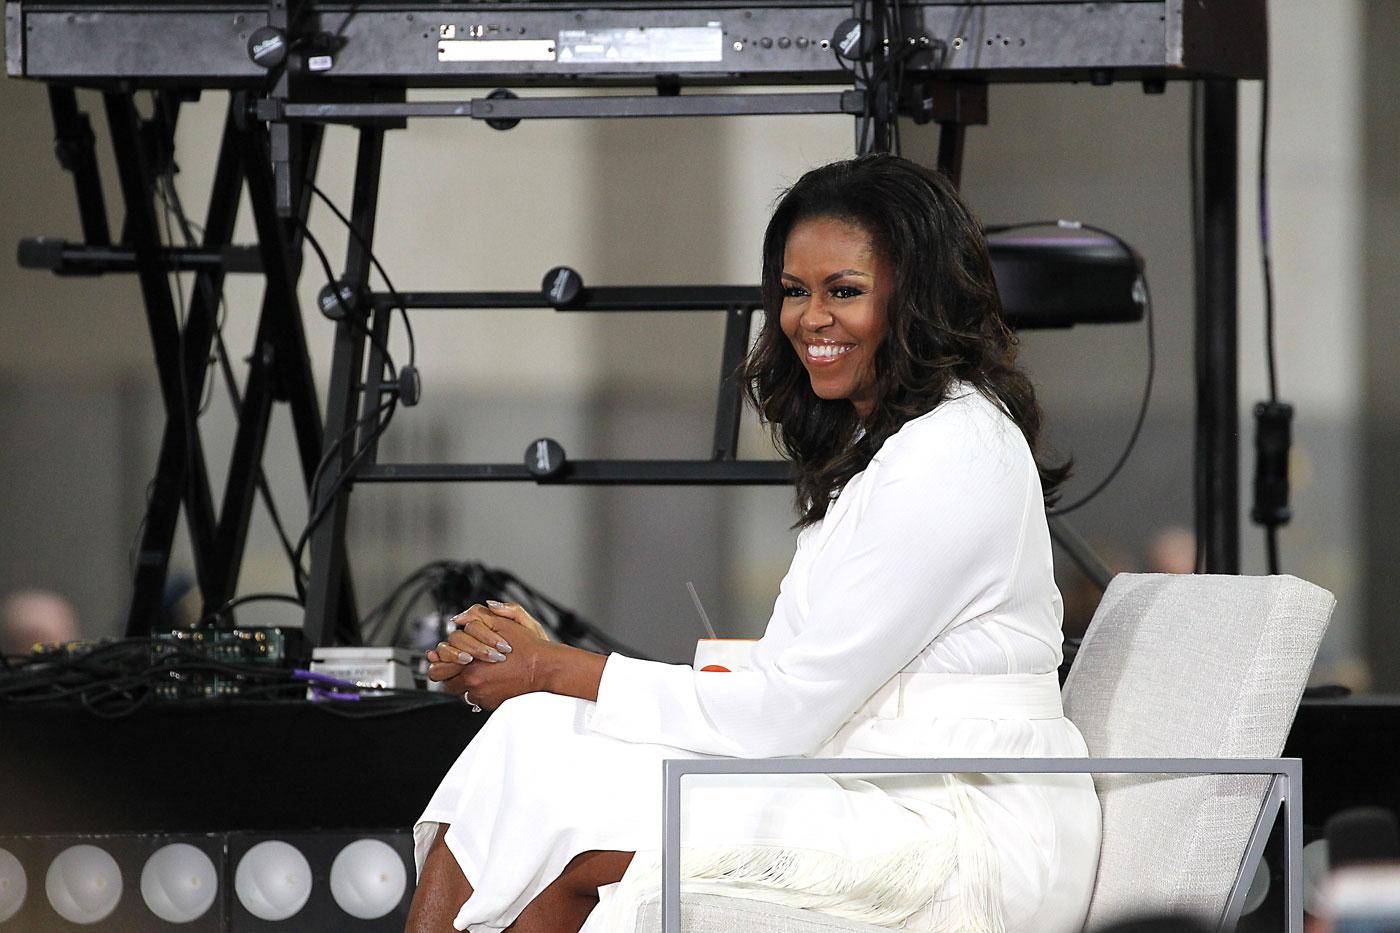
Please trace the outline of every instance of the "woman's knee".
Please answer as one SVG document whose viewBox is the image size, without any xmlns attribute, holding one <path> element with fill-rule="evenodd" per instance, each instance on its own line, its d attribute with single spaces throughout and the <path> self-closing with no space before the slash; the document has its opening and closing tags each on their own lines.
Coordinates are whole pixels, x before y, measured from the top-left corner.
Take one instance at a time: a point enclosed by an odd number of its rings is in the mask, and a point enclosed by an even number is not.
<svg viewBox="0 0 1400 933">
<path fill-rule="evenodd" d="M 442 889 L 444 893 L 455 897 L 460 895 L 459 904 L 467 899 L 472 892 L 470 884 L 462 868 L 445 841 L 450 825 L 443 823 L 438 825 L 438 830 L 425 859 L 419 882 L 420 889 L 426 883 Z"/>
<path fill-rule="evenodd" d="M 451 928 L 452 921 L 472 892 L 471 886 L 457 861 L 446 844 L 446 833 L 449 827 L 446 823 L 440 825 L 423 863 L 406 927 L 406 933 L 440 933 Z"/>
<path fill-rule="evenodd" d="M 620 881 L 634 856 L 632 852 L 596 850 L 578 854 L 572 859 L 561 874 L 559 883 L 568 893 L 578 897 L 596 899 L 600 887 Z"/>
</svg>

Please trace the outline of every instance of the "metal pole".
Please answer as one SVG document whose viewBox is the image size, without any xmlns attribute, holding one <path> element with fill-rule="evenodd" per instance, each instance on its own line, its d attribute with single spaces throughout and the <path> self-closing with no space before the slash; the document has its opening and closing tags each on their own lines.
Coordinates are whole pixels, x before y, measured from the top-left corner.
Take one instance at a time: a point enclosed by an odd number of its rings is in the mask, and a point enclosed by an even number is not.
<svg viewBox="0 0 1400 933">
<path fill-rule="evenodd" d="M 678 766 L 682 762 L 667 759 L 663 764 L 663 813 L 662 880 L 661 905 L 663 930 L 667 933 L 680 933 L 682 916 L 680 895 L 681 875 L 680 867 L 681 853 L 681 813 L 683 782 Z"/>
<path fill-rule="evenodd" d="M 1198 141 L 1201 164 L 1201 247 L 1196 266 L 1195 366 L 1196 384 L 1196 532 L 1204 547 L 1206 572 L 1237 574 L 1240 569 L 1237 303 L 1238 91 L 1235 80 L 1203 80 L 1199 92 Z"/>
<path fill-rule="evenodd" d="M 307 645 L 313 647 L 332 644 L 337 636 L 354 637 L 354 631 L 345 631 L 345 608 L 341 599 L 345 561 L 344 543 L 351 479 L 340 481 L 361 438 L 374 428 L 372 423 L 360 431 L 355 429 L 357 396 L 365 358 L 366 323 L 343 320 L 337 322 L 323 436 L 326 452 L 339 443 L 322 474 L 311 507 L 313 515 L 329 509 L 310 537 L 311 565 L 304 628 Z M 351 219 L 361 237 L 349 236 L 344 281 L 362 287 L 369 278 L 368 245 L 372 240 L 382 161 L 384 129 L 369 126 L 360 131 Z"/>
<path fill-rule="evenodd" d="M 1287 892 L 1286 913 L 1287 933 L 1303 933 L 1303 872 L 1301 854 L 1304 843 L 1303 833 L 1302 760 L 1285 760 L 1288 770 L 1284 778 L 1285 858 L 1286 888 Z"/>
</svg>

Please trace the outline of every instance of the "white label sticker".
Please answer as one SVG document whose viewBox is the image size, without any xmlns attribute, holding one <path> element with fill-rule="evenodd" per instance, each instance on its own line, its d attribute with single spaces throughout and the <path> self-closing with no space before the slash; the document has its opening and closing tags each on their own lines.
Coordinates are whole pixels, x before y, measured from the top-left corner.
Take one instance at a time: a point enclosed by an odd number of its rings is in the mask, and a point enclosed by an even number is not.
<svg viewBox="0 0 1400 933">
<path fill-rule="evenodd" d="M 558 45 L 558 58 L 560 62 L 613 64 L 618 63 L 660 63 L 721 62 L 723 58 L 723 29 L 717 24 L 695 27 L 674 27 L 560 30 Z"/>
<path fill-rule="evenodd" d="M 438 59 L 444 62 L 551 62 L 555 60 L 555 41 L 547 39 L 510 39 L 506 40 L 444 40 L 438 42 Z"/>
</svg>

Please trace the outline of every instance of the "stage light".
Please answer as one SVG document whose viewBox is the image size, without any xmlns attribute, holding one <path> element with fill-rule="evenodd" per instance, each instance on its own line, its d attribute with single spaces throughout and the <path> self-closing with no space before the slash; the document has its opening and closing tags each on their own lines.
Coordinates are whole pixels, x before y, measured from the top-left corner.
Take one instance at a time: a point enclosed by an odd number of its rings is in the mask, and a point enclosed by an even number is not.
<svg viewBox="0 0 1400 933">
<path fill-rule="evenodd" d="M 0 847 L 0 923 L 7 921 L 19 912 L 25 900 L 27 892 L 27 877 L 22 864 L 16 856 L 6 849 Z"/>
<path fill-rule="evenodd" d="M 200 849 L 187 843 L 173 843 L 163 846 L 151 855 L 141 872 L 140 887 L 143 900 L 152 913 L 169 923 L 187 923 L 204 915 L 213 903 L 218 891 L 218 875 L 212 860 Z"/>
<path fill-rule="evenodd" d="M 79 844 L 67 848 L 56 857 L 49 867 L 46 878 L 46 893 L 51 906 L 62 918 L 76 924 L 91 924 L 100 922 L 112 912 L 120 901 L 123 887 L 121 874 L 116 860 L 106 851 L 93 845 Z"/>
<path fill-rule="evenodd" d="M 1261 856 L 1246 894 L 1241 911 L 1242 916 L 1249 915 L 1261 907 L 1267 898 L 1272 886 L 1272 875 L 1270 866 L 1266 858 Z"/>
<path fill-rule="evenodd" d="M 254 845 L 239 862 L 235 874 L 234 888 L 239 901 L 245 909 L 259 919 L 271 921 L 285 920 L 298 913 L 310 897 L 312 886 L 312 873 L 306 857 L 292 845 L 279 840 L 268 840 Z"/>
<path fill-rule="evenodd" d="M 1321 890 L 1329 871 L 1330 855 L 1328 841 L 1325 837 L 1315 839 L 1304 846 L 1302 851 L 1301 866 L 1303 879 L 1302 888 L 1303 906 L 1305 913 L 1320 917 L 1325 908 L 1322 902 Z"/>
<path fill-rule="evenodd" d="M 376 919 L 388 913 L 398 905 L 405 891 L 407 880 L 402 859 L 393 848 L 381 840 L 367 838 L 357 840 L 344 847 L 335 857 L 330 871 L 330 890 L 335 901 L 348 915 L 365 920 Z"/>
<path fill-rule="evenodd" d="M 1012 228 L 988 228 L 987 245 L 1006 320 L 1015 329 L 1068 327 L 1076 324 L 1121 323 L 1142 320 L 1146 305 L 1146 292 L 1142 277 L 1143 258 L 1110 237 L 1094 231 L 1073 228 L 1041 232 Z"/>
</svg>

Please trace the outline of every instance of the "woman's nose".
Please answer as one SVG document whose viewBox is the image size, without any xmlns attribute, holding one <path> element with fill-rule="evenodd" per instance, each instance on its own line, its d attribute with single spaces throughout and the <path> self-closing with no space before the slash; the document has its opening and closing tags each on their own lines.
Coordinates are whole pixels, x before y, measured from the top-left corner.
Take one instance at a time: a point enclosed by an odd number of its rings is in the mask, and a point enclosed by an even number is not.
<svg viewBox="0 0 1400 933">
<path fill-rule="evenodd" d="M 806 305 L 799 320 L 803 327 L 810 330 L 816 330 L 829 325 L 833 322 L 833 317 L 827 308 L 821 296 L 814 296 Z"/>
</svg>

